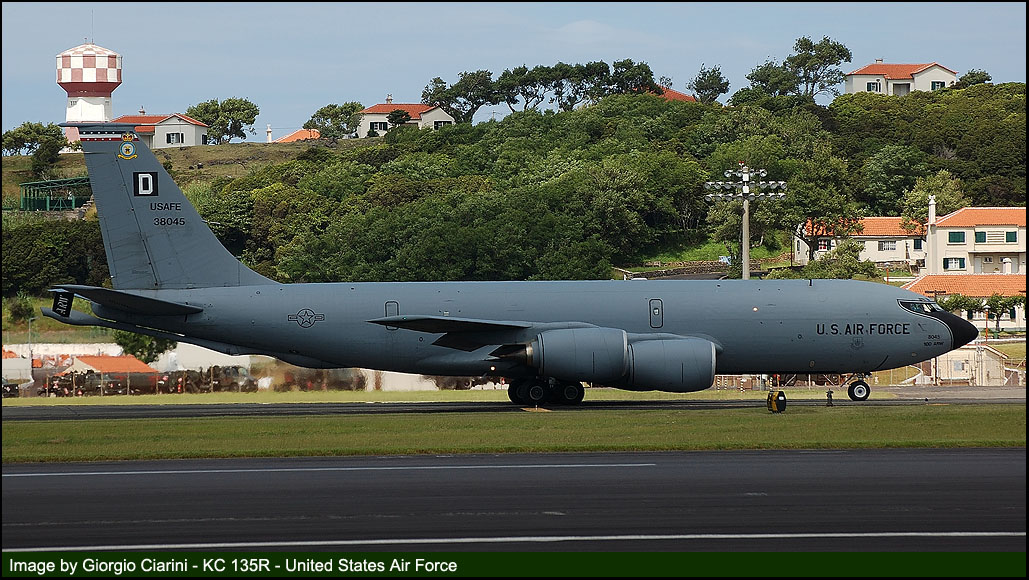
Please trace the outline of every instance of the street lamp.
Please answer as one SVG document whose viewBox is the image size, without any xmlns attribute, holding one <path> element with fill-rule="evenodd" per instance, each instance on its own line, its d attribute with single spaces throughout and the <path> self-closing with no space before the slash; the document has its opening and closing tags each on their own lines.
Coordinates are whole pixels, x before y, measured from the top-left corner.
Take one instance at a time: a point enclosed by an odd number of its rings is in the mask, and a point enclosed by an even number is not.
<svg viewBox="0 0 1029 580">
<path fill-rule="evenodd" d="M 714 200 L 730 200 L 743 199 L 743 218 L 741 247 L 743 267 L 742 274 L 742 279 L 746 280 L 750 278 L 749 263 L 749 201 L 757 199 L 779 199 L 785 196 L 786 182 L 782 181 L 751 181 L 752 176 L 767 177 L 767 169 L 750 169 L 741 161 L 737 170 L 726 170 L 724 174 L 726 178 L 737 177 L 738 181 L 722 181 L 708 182 L 704 184 L 705 189 L 712 190 L 724 189 L 733 191 L 729 193 L 718 193 L 708 194 L 704 197 L 709 201 Z M 768 189 L 767 194 L 763 190 Z M 779 188 L 779 192 L 773 191 Z"/>
</svg>

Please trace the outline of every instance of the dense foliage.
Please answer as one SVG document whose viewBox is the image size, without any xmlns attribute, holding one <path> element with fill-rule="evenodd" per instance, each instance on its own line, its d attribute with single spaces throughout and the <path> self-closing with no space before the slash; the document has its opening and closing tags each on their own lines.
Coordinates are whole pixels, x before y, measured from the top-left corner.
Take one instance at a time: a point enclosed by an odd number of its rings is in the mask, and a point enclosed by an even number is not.
<svg viewBox="0 0 1029 580">
<path fill-rule="evenodd" d="M 183 185 L 225 245 L 260 272 L 282 281 L 459 280 L 607 278 L 611 265 L 639 262 L 659 248 L 678 247 L 715 237 L 738 255 L 740 207 L 705 201 L 703 184 L 742 161 L 768 170 L 768 178 L 789 182 L 785 200 L 752 202 L 752 240 L 787 250 L 797 226 L 806 220 L 836 232 L 850 232 L 861 215 L 902 215 L 924 220 L 918 206 L 929 193 L 967 199 L 977 205 L 1025 205 L 1025 84 L 975 84 L 966 89 L 917 92 L 901 97 L 860 94 L 840 96 L 827 108 L 796 95 L 773 96 L 756 90 L 741 96 L 737 106 L 671 101 L 652 94 L 614 94 L 572 110 L 518 110 L 502 120 L 477 124 L 461 123 L 435 131 L 401 128 L 357 147 L 338 148 L 316 145 L 289 163 L 268 167 L 236 179 Z M 21 290 L 36 292 L 59 280 L 96 284 L 100 273 L 81 269 L 91 258 L 95 266 L 103 257 L 95 224 L 53 224 L 4 228 L 3 289 L 7 297 Z"/>
</svg>

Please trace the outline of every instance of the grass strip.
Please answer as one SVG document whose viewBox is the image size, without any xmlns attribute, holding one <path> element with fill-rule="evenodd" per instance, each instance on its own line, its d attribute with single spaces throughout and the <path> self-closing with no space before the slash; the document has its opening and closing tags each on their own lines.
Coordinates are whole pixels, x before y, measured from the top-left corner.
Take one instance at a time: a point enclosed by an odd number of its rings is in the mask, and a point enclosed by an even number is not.
<svg viewBox="0 0 1029 580">
<path fill-rule="evenodd" d="M 930 405 L 887 407 L 793 407 L 778 415 L 761 408 L 662 411 L 560 410 L 544 413 L 514 412 L 488 413 L 349 415 L 331 416 L 40 421 L 9 421 L 2 424 L 2 462 L 83 461 L 220 457 L 323 456 L 415 454 L 760 449 L 823 449 L 913 447 L 1025 447 L 1026 433 L 1024 405 Z"/>
</svg>

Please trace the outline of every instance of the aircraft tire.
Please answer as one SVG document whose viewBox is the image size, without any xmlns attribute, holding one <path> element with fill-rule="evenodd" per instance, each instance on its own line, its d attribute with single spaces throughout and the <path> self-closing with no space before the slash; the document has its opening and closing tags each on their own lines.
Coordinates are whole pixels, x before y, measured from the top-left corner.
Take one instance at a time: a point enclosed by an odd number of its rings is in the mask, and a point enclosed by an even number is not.
<svg viewBox="0 0 1029 580">
<path fill-rule="evenodd" d="M 870 394 L 870 389 L 867 383 L 861 379 L 850 384 L 848 388 L 848 395 L 851 400 L 856 401 L 862 401 L 867 400 Z"/>
<path fill-rule="evenodd" d="M 519 405 L 524 404 L 521 398 L 518 393 L 519 384 L 515 383 L 511 383 L 508 387 L 508 392 L 509 398 L 511 402 Z"/>
<path fill-rule="evenodd" d="M 584 400 L 584 387 L 580 384 L 566 384 L 561 387 L 558 399 L 560 403 L 568 405 L 578 405 Z"/>
<path fill-rule="evenodd" d="M 515 395 L 517 399 L 517 404 L 522 405 L 526 405 L 531 404 L 528 397 L 528 392 L 530 387 L 532 383 L 528 382 L 524 382 L 517 385 L 515 392 Z"/>
<path fill-rule="evenodd" d="M 526 403 L 532 405 L 538 405 L 546 403 L 550 396 L 550 392 L 546 385 L 540 382 L 535 382 L 528 385 L 525 398 Z"/>
</svg>

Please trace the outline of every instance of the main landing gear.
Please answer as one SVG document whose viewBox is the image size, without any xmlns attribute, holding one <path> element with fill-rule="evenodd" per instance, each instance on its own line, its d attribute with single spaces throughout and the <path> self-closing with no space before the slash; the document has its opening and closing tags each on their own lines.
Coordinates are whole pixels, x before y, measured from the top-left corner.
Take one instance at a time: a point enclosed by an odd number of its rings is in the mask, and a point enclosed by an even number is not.
<svg viewBox="0 0 1029 580">
<path fill-rule="evenodd" d="M 851 382 L 848 388 L 848 395 L 851 400 L 856 401 L 863 401 L 867 400 L 870 394 L 870 388 L 868 384 L 864 379 L 864 375 L 859 375 L 856 381 Z"/>
<path fill-rule="evenodd" d="M 516 404 L 536 406 L 551 403 L 574 405 L 581 403 L 584 397 L 584 386 L 580 383 L 566 383 L 550 379 L 534 379 L 510 383 L 508 390 L 508 394 L 511 401 Z"/>
</svg>

